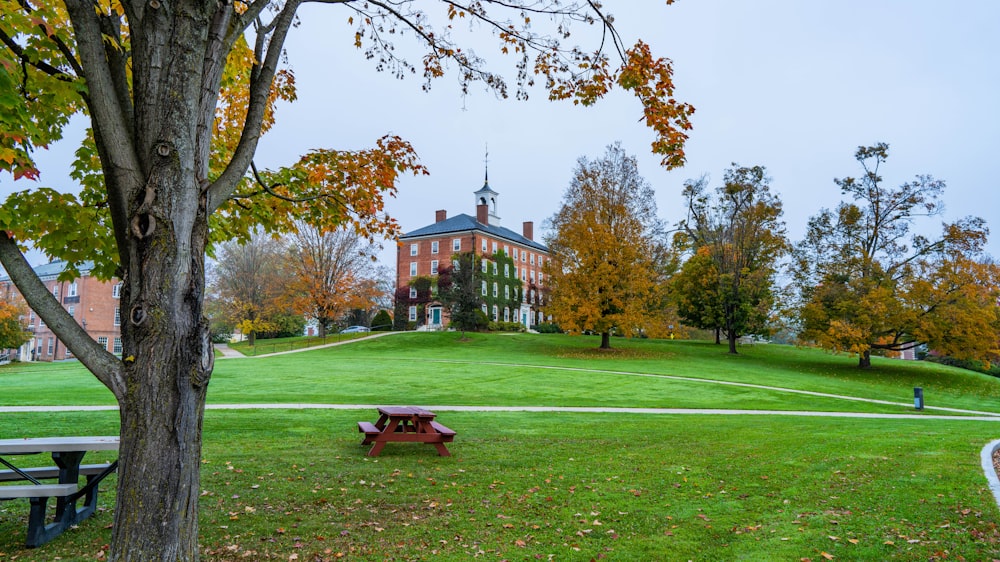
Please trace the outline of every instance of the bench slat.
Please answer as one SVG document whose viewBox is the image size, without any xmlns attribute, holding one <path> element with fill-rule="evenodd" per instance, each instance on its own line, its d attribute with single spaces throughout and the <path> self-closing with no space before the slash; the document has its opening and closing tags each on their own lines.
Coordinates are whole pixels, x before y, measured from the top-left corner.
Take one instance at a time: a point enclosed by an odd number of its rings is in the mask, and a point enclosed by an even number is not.
<svg viewBox="0 0 1000 562">
<path fill-rule="evenodd" d="M 59 467 L 31 467 L 20 469 L 25 473 L 37 479 L 51 479 L 59 477 Z M 100 474 L 111 465 L 108 464 L 90 464 L 79 466 L 79 474 L 83 476 L 95 476 Z M 24 480 L 24 478 L 12 470 L 2 470 L 0 473 L 0 482 L 5 481 L 13 481 Z"/>
<path fill-rule="evenodd" d="M 23 485 L 0 486 L 0 498 L 6 499 L 21 498 L 52 497 L 59 497 L 71 495 L 77 491 L 77 484 L 73 483 L 65 484 Z"/>
<path fill-rule="evenodd" d="M 454 436 L 456 433 L 455 431 L 433 420 L 431 423 L 435 430 L 444 435 Z"/>
<path fill-rule="evenodd" d="M 374 434 L 379 434 L 382 432 L 375 425 L 370 422 L 364 421 L 359 421 L 358 424 L 359 432 L 363 432 L 367 435 Z"/>
</svg>

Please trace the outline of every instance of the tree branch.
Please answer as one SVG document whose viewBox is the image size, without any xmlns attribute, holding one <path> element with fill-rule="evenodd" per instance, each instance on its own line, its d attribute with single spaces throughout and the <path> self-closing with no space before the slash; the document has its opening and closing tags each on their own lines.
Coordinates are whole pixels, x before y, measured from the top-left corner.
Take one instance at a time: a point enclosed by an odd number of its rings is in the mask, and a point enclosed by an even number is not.
<svg viewBox="0 0 1000 562">
<path fill-rule="evenodd" d="M 249 105 L 241 136 L 232 158 L 222 173 L 207 189 L 207 213 L 213 212 L 233 193 L 251 164 L 261 133 L 261 129 L 266 110 L 268 98 L 287 33 L 295 18 L 295 14 L 302 0 L 289 0 L 275 18 L 275 23 L 265 57 L 261 61 L 250 83 Z"/>
<path fill-rule="evenodd" d="M 0 231 L 0 261 L 29 305 L 45 322 L 53 332 L 93 374 L 121 400 L 125 395 L 125 385 L 122 365 L 120 361 L 90 337 L 87 333 L 62 306 L 40 280 L 26 260 L 14 241 L 6 232 Z"/>
</svg>

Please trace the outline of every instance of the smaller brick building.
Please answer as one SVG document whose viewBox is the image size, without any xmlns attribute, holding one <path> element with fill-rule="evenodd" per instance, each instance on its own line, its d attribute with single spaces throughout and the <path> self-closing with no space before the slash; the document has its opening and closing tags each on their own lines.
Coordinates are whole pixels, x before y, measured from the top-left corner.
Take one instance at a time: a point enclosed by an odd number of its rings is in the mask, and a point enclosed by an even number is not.
<svg viewBox="0 0 1000 562">
<path fill-rule="evenodd" d="M 404 234 L 397 249 L 397 314 L 403 313 L 409 323 L 436 329 L 447 324 L 447 314 L 432 290 L 422 285 L 434 284 L 440 267 L 451 266 L 457 254 L 474 252 L 485 278 L 482 282 L 483 312 L 493 321 L 520 322 L 529 328 L 545 320 L 542 310 L 545 281 L 542 268 L 549 255 L 547 247 L 533 240 L 533 222 L 523 222 L 520 234 L 502 226 L 497 211 L 498 194 L 486 182 L 475 194 L 476 216 L 461 214 L 449 218 L 445 210 L 436 210 L 434 223 Z"/>
<path fill-rule="evenodd" d="M 81 276 L 73 281 L 61 281 L 57 278 L 65 270 L 66 262 L 54 262 L 34 268 L 35 273 L 53 295 L 95 341 L 102 344 L 109 351 L 120 354 L 122 350 L 120 323 L 122 317 L 119 304 L 120 284 L 116 279 L 106 283 L 89 274 L 92 264 L 84 264 L 79 268 Z M 14 353 L 15 358 L 21 361 L 51 361 L 72 358 L 72 354 L 35 312 L 28 309 L 28 314 L 23 323 L 33 335 L 31 339 Z M 24 300 L 8 275 L 0 278 L 0 298 L 12 304 L 24 305 Z"/>
</svg>

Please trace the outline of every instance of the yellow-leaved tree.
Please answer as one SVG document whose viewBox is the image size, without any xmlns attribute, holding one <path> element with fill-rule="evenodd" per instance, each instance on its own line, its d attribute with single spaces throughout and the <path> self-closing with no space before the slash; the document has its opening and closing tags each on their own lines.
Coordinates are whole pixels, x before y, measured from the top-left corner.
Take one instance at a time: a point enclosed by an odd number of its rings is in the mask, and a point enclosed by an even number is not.
<svg viewBox="0 0 1000 562">
<path fill-rule="evenodd" d="M 608 147 L 603 157 L 593 161 L 581 157 L 558 212 L 547 221 L 551 233 L 546 241 L 551 254 L 544 267 L 548 282 L 549 294 L 545 310 L 561 328 L 571 333 L 591 331 L 601 334 L 601 349 L 609 349 L 612 332 L 630 337 L 644 333 L 663 332 L 663 261 L 662 227 L 657 217 L 653 189 L 639 173 L 635 157 L 627 155 L 619 143 Z"/>
</svg>

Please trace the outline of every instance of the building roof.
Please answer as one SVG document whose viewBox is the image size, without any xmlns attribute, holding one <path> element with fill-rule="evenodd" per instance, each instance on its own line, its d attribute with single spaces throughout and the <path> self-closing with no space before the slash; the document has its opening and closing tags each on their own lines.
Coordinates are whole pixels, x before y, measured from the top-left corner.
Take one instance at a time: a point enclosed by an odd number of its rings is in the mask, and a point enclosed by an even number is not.
<svg viewBox="0 0 1000 562">
<path fill-rule="evenodd" d="M 549 252 L 547 247 L 524 236 L 504 227 L 480 223 L 473 217 L 466 214 L 460 214 L 407 233 L 401 236 L 401 240 L 412 238 L 424 237 L 479 230 L 495 237 L 505 239 L 515 243 L 534 248 L 544 252 Z"/>
<path fill-rule="evenodd" d="M 57 277 L 67 268 L 67 261 L 55 261 L 47 264 L 36 266 L 32 268 L 36 275 L 43 281 Z M 93 268 L 93 261 L 85 261 L 80 264 L 78 268 L 82 276 L 87 275 Z M 0 281 L 9 281 L 10 277 L 6 272 L 0 269 Z"/>
</svg>

